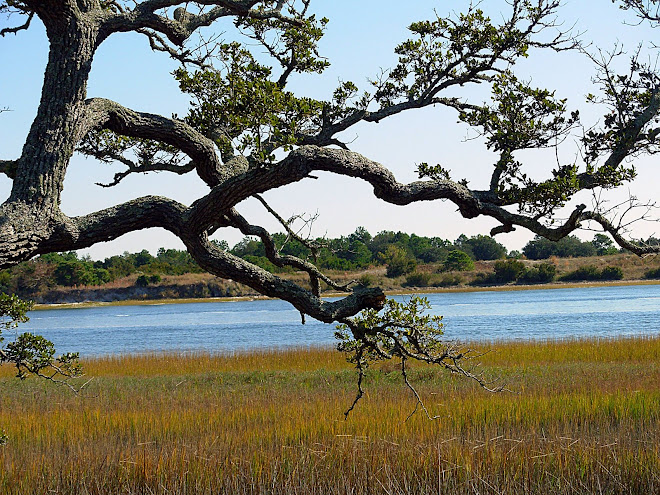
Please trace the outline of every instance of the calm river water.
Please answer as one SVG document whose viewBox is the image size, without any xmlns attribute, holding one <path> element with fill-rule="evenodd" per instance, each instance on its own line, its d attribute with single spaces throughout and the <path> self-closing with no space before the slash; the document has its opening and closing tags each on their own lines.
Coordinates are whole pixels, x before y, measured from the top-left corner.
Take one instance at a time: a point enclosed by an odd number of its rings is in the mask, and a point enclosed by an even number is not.
<svg viewBox="0 0 660 495">
<path fill-rule="evenodd" d="M 82 356 L 153 351 L 230 351 L 256 348 L 334 344 L 334 327 L 308 318 L 307 325 L 301 326 L 299 313 L 287 303 L 275 300 L 152 305 L 43 310 L 30 312 L 30 322 L 21 326 L 18 330 L 39 333 L 55 342 L 58 352 L 79 351 Z M 568 289 L 428 294 L 434 313 L 444 316 L 445 333 L 450 339 L 486 341 L 501 339 L 557 339 L 585 336 L 608 337 L 645 334 L 660 334 L 660 285 Z"/>
</svg>

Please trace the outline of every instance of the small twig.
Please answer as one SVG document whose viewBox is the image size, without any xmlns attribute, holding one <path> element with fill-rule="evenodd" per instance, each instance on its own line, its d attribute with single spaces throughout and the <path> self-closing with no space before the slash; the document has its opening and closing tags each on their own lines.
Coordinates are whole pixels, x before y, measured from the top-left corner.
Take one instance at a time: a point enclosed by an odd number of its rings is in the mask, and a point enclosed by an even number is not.
<svg viewBox="0 0 660 495">
<path fill-rule="evenodd" d="M 362 381 L 364 377 L 364 370 L 361 364 L 359 362 L 356 366 L 358 373 L 357 387 L 358 391 L 352 403 L 348 409 L 344 412 L 345 420 L 347 420 L 349 415 L 353 410 L 359 401 L 363 397 L 364 393 L 362 386 Z"/>
<path fill-rule="evenodd" d="M 418 408 L 420 406 L 426 415 L 429 420 L 434 420 L 439 418 L 442 416 L 431 416 L 424 403 L 416 390 L 409 381 L 408 378 L 406 368 L 406 358 L 405 356 L 401 358 L 401 371 L 404 382 L 409 389 L 411 390 L 417 401 L 414 409 L 406 418 L 406 422 L 414 415 Z"/>
<path fill-rule="evenodd" d="M 15 34 L 20 31 L 28 29 L 34 16 L 34 12 L 30 12 L 27 19 L 25 23 L 19 26 L 14 27 L 10 28 L 3 28 L 0 32 L 0 36 L 4 37 L 7 34 Z"/>
</svg>

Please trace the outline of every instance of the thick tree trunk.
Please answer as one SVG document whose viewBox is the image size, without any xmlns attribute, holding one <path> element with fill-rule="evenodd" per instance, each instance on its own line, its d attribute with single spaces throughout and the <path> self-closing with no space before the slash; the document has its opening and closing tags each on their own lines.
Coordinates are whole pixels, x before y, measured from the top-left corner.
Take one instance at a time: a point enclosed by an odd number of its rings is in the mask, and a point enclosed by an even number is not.
<svg viewBox="0 0 660 495">
<path fill-rule="evenodd" d="M 85 104 L 86 88 L 92 60 L 97 44 L 98 24 L 86 18 L 79 10 L 69 9 L 59 15 L 44 19 L 50 44 L 50 49 L 39 108 L 20 156 L 16 163 L 16 172 L 10 197 L 0 208 L 0 267 L 6 267 L 31 257 L 40 252 L 43 244 L 53 237 L 62 225 L 62 216 L 59 206 L 66 170 L 77 143 L 86 128 Z"/>
<path fill-rule="evenodd" d="M 66 169 L 84 125 L 85 114 L 84 107 L 87 82 L 96 45 L 97 29 L 95 25 L 71 14 L 68 19 L 59 21 L 56 26 L 47 26 L 50 43 L 50 50 L 38 112 L 26 140 L 22 154 L 17 163 L 17 171 L 12 190 L 10 200 L 36 204 L 48 210 L 59 205 Z"/>
</svg>

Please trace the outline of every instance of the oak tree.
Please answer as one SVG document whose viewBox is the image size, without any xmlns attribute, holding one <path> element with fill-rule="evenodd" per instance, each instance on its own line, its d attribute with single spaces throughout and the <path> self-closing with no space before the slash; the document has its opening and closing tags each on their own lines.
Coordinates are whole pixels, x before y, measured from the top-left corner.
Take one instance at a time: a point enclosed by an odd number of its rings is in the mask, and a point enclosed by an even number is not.
<svg viewBox="0 0 660 495">
<path fill-rule="evenodd" d="M 143 228 L 162 227 L 180 238 L 196 262 L 210 273 L 240 282 L 265 295 L 289 301 L 304 316 L 343 324 L 342 347 L 353 352 L 359 367 L 368 357 L 414 359 L 444 364 L 455 372 L 461 353 L 439 344 L 437 322 L 416 318 L 422 302 L 403 308 L 389 303 L 383 317 L 375 313 L 387 303 L 381 288 L 335 282 L 314 265 L 319 246 L 302 238 L 261 196 L 264 192 L 307 179 L 322 170 L 368 182 L 377 198 L 396 205 L 443 200 L 453 203 L 465 219 L 487 216 L 499 222 L 490 235 L 523 228 L 550 240 L 559 240 L 587 223 L 608 233 L 620 246 L 640 255 L 658 251 L 658 246 L 646 246 L 626 238 L 625 223 L 607 216 L 608 211 L 577 204 L 562 220 L 555 214 L 580 191 L 615 188 L 635 178 L 632 157 L 658 151 L 659 74 L 634 56 L 627 74 L 616 74 L 607 58 L 586 54 L 595 65 L 594 92 L 588 98 L 606 109 L 600 122 L 585 125 L 552 90 L 537 88 L 515 74 L 516 61 L 544 50 L 581 50 L 576 34 L 562 31 L 556 20 L 561 0 L 512 0 L 502 3 L 502 16 L 493 21 L 476 5 L 467 5 L 464 13 L 411 23 L 410 37 L 395 48 L 399 63 L 374 77 L 367 89 L 344 81 L 323 101 L 296 95 L 287 88 L 291 74 L 322 73 L 329 63 L 316 49 L 328 21 L 311 13 L 310 0 L 206 0 L 186 3 L 179 0 L 0 0 L 0 9 L 14 24 L 0 29 L 0 36 L 18 35 L 38 18 L 45 27 L 50 48 L 38 110 L 19 157 L 1 157 L 0 171 L 12 181 L 11 195 L 0 206 L 0 269 L 41 254 L 82 249 Z M 353 151 L 338 136 L 359 123 L 377 123 L 398 114 L 432 106 L 453 109 L 458 120 L 476 130 L 497 157 L 494 163 L 483 163 L 486 187 L 475 187 L 440 166 L 424 163 L 417 166 L 419 181 L 401 184 L 385 166 Z M 188 114 L 179 118 L 140 112 L 105 98 L 87 98 L 87 82 L 98 49 L 108 38 L 127 31 L 142 34 L 153 49 L 181 62 L 175 76 L 182 90 L 194 99 Z M 148 195 L 82 216 L 67 216 L 60 210 L 60 200 L 69 163 L 75 151 L 123 167 L 105 187 L 111 187 L 131 174 L 155 171 L 198 175 L 209 189 L 189 206 L 165 197 Z M 225 227 L 259 238 L 271 263 L 307 273 L 310 285 L 304 287 L 230 254 L 208 238 Z M 580 152 L 573 163 L 557 164 L 542 181 L 528 177 L 521 150 L 553 148 L 578 130 Z M 309 260 L 280 252 L 269 230 L 241 215 L 234 207 L 250 197 L 263 202 L 265 213 L 278 219 L 289 236 L 309 245 Z M 190 44 L 194 34 L 207 27 L 235 28 L 247 42 L 212 40 Z M 646 21 L 658 23 L 657 1 L 622 1 Z M 490 102 L 472 101 L 460 90 L 478 84 L 491 87 Z M 320 298 L 322 285 L 349 294 L 329 302 Z"/>
</svg>

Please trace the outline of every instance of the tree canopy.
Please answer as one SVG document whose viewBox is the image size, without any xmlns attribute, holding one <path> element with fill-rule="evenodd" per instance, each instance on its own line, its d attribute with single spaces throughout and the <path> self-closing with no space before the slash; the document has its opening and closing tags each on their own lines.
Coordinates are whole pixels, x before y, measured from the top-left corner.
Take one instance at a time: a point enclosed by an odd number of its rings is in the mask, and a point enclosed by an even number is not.
<svg viewBox="0 0 660 495">
<path fill-rule="evenodd" d="M 295 94 L 288 86 L 292 74 L 322 73 L 330 63 L 316 48 L 329 20 L 311 13 L 310 0 L 237 0 L 182 2 L 175 0 L 47 0 L 1 0 L 0 13 L 10 14 L 11 26 L 0 29 L 0 36 L 18 35 L 37 18 L 44 24 L 50 46 L 39 107 L 20 156 L 0 159 L 0 171 L 13 182 L 10 196 L 0 207 L 0 269 L 44 253 L 78 250 L 144 228 L 161 227 L 179 237 L 198 266 L 214 274 L 240 282 L 266 295 L 287 300 L 303 314 L 325 322 L 341 322 L 360 342 L 351 348 L 405 359 L 416 357 L 437 363 L 449 354 L 432 355 L 427 342 L 409 328 L 390 332 L 376 315 L 354 320 L 359 311 L 383 309 L 386 300 L 381 289 L 335 283 L 318 268 L 320 244 L 306 238 L 268 204 L 261 193 L 311 178 L 322 170 L 368 182 L 377 198 L 395 205 L 444 200 L 453 203 L 466 220 L 485 215 L 499 222 L 490 235 L 521 228 L 555 241 L 588 224 L 609 234 L 617 244 L 639 255 L 660 250 L 626 238 L 628 218 L 597 201 L 592 208 L 569 203 L 579 191 L 603 191 L 624 185 L 635 177 L 635 157 L 656 152 L 660 103 L 658 74 L 637 51 L 629 61 L 627 73 L 618 74 L 612 61 L 622 54 L 591 53 L 576 33 L 561 29 L 559 0 L 513 0 L 502 3 L 502 14 L 491 20 L 477 4 L 467 4 L 464 12 L 411 23 L 409 38 L 396 45 L 397 64 L 374 75 L 366 89 L 344 80 L 323 101 Z M 400 183 L 385 165 L 352 151 L 339 135 L 361 123 L 377 123 L 401 113 L 432 107 L 452 109 L 458 121 L 472 127 L 498 159 L 483 166 L 487 187 L 475 187 L 440 165 L 417 163 L 418 182 Z M 182 63 L 174 75 L 181 90 L 193 99 L 188 114 L 178 118 L 139 112 L 108 99 L 87 97 L 87 84 L 97 51 L 108 38 L 124 32 L 141 33 L 152 48 Z M 116 185 L 130 174 L 161 171 L 176 174 L 196 173 L 209 189 L 190 206 L 162 196 L 148 195 L 85 215 L 71 218 L 60 210 L 60 201 L 69 162 L 75 151 L 123 167 L 105 187 Z M 586 99 L 603 112 L 600 121 L 586 122 L 550 89 L 536 87 L 516 74 L 516 62 L 548 51 L 579 50 L 594 67 L 594 88 Z M 230 228 L 262 240 L 265 257 L 275 266 L 297 269 L 309 274 L 310 290 L 222 249 L 208 238 L 218 230 Z M 277 219 L 290 237 L 308 248 L 309 256 L 282 252 L 275 237 L 260 222 L 243 217 L 235 207 L 250 197 L 262 202 L 265 214 Z M 553 150 L 565 139 L 576 140 L 575 161 L 554 166 L 543 179 L 528 175 L 525 150 Z M 620 7 L 633 10 L 643 22 L 658 24 L 657 1 L 621 1 Z M 201 44 L 192 42 L 194 34 L 205 28 L 236 29 L 238 42 L 214 38 Z M 465 89 L 478 84 L 491 88 L 490 102 L 475 101 Z M 338 301 L 323 301 L 320 296 L 321 284 L 350 293 Z M 364 321 L 372 321 L 378 330 L 364 332 Z M 400 308 L 389 308 L 400 322 Z M 640 205 L 631 200 L 629 211 Z"/>
</svg>

